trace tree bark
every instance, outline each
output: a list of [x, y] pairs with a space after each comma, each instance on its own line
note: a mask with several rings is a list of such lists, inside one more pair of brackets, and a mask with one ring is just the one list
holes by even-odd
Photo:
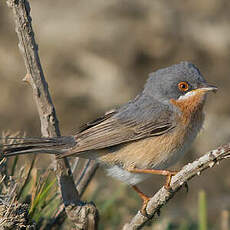
[[186, 185], [187, 181], [196, 176], [199, 176], [202, 171], [212, 167], [216, 164], [219, 164], [220, 161], [226, 159], [230, 157], [230, 143], [225, 145], [221, 146], [217, 149], [210, 151], [206, 154], [195, 161], [184, 166], [176, 175], [172, 177], [172, 180], [170, 185], [171, 189], [169, 191], [163, 187], [151, 198], [147, 206], [146, 210], [147, 216], [143, 216], [140, 211], [134, 216], [130, 222], [124, 225], [123, 230], [135, 230], [140, 229], [149, 221], [154, 219], [155, 214], [159, 214], [162, 207], [165, 206], [168, 201], [173, 198], [176, 192], [180, 190], [183, 185]]
[[[31, 23], [30, 8], [29, 2], [26, 0], [8, 0], [7, 3], [13, 12], [16, 31], [19, 41], [18, 45], [24, 60], [27, 72], [27, 73], [23, 80], [27, 82], [31, 85], [34, 99], [36, 103], [41, 123], [41, 132], [43, 136], [49, 137], [61, 135], [59, 128], [58, 121], [53, 103], [48, 89], [48, 85], [45, 79], [38, 53], [38, 47], [35, 41], [34, 34]], [[97, 215], [97, 211], [95, 206], [90, 203], [88, 204], [84, 204], [80, 201], [80, 197], [76, 188], [69, 163], [67, 159], [57, 159], [53, 157], [56, 166], [55, 169], [58, 182], [62, 197], [63, 202], [65, 206], [68, 217], [74, 222], [77, 228], [82, 229], [92, 229], [96, 229]]]

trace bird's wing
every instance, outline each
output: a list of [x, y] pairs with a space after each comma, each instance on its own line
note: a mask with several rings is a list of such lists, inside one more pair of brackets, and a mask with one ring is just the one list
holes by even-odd
[[166, 106], [159, 105], [159, 103], [152, 103], [141, 105], [135, 108], [136, 104], [129, 105], [119, 110], [115, 110], [111, 112], [107, 113], [102, 117], [98, 119], [93, 122], [88, 123], [75, 137], [77, 145], [71, 149], [71, 151], [64, 154], [61, 157], [74, 154], [85, 151], [92, 150], [100, 149], [116, 145], [123, 143], [153, 136], [159, 136], [167, 132], [175, 127], [172, 121], [172, 111]]

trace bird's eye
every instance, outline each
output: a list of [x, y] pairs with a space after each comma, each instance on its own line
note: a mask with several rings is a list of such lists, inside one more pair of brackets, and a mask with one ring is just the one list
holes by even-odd
[[189, 86], [187, 82], [180, 82], [178, 85], [178, 89], [183, 92], [186, 92], [189, 88]]

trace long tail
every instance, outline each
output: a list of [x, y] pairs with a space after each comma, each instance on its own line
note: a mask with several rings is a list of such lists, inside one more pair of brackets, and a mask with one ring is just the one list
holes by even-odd
[[56, 137], [48, 138], [44, 137], [36, 138], [19, 138], [9, 137], [1, 138], [2, 142], [2, 144], [0, 144], [0, 155], [7, 157], [24, 154], [35, 153], [43, 153], [56, 154], [60, 154], [67, 151], [72, 147], [76, 145], [75, 138], [72, 136], [67, 136], [65, 137]]

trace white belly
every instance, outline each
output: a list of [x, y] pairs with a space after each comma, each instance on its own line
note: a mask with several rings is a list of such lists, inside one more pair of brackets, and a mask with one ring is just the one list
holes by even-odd
[[109, 167], [111, 168], [106, 168], [107, 173], [108, 175], [126, 183], [130, 185], [135, 185], [143, 181], [149, 177], [150, 175], [151, 174], [136, 173], [132, 173], [128, 171], [121, 168], [121, 167], [114, 165], [116, 166]]
[[[154, 161], [152, 165], [145, 169], [155, 169], [162, 170], [166, 169], [176, 163], [187, 151], [191, 145], [197, 135], [198, 131], [199, 131], [200, 127], [198, 129], [192, 132], [191, 133], [184, 141], [183, 145], [182, 145], [174, 151], [168, 154], [160, 154], [158, 158]], [[113, 177], [130, 185], [135, 185], [143, 181], [152, 175], [153, 174], [136, 173], [132, 173], [116, 165], [112, 166], [107, 166], [106, 169], [108, 175]], [[142, 166], [141, 169], [144, 169]], [[144, 147], [143, 150], [144, 152]]]

